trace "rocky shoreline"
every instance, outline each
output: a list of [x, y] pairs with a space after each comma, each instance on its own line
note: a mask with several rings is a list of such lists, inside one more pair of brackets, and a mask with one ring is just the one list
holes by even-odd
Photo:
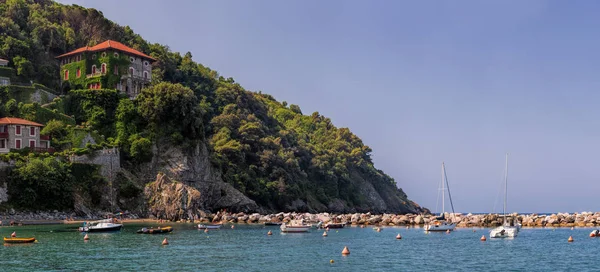
[[[219, 212], [215, 213], [202, 213], [202, 216], [193, 220], [180, 220], [176, 222], [202, 222], [248, 224], [262, 224], [268, 222], [278, 223], [293, 220], [303, 220], [308, 223], [315, 223], [319, 222], [328, 223], [332, 222], [339, 223], [345, 223], [349, 225], [398, 226], [407, 226], [418, 227], [435, 221], [435, 216], [430, 214], [421, 215], [415, 214], [376, 214], [364, 213], [342, 214], [318, 213], [318, 214], [290, 212], [264, 215], [257, 213], [240, 213]], [[515, 218], [525, 227], [591, 227], [600, 226], [600, 212], [583, 212], [579, 213], [559, 213], [547, 215], [531, 214], [510, 214]], [[50, 212], [16, 212], [12, 211], [8, 213], [0, 213], [1, 225], [36, 224], [42, 224], [45, 220], [49, 223], [68, 223], [73, 221], [92, 220], [110, 217], [110, 213], [98, 213], [84, 217], [78, 216], [74, 213], [54, 211]], [[501, 215], [495, 214], [463, 214], [459, 213], [451, 214], [447, 213], [445, 216], [448, 221], [456, 223], [458, 228], [482, 227], [493, 227], [501, 225], [503, 220]], [[128, 214], [122, 218], [128, 220], [139, 220], [145, 218], [134, 214]], [[161, 221], [172, 221], [167, 219], [150, 217], [146, 219]]]

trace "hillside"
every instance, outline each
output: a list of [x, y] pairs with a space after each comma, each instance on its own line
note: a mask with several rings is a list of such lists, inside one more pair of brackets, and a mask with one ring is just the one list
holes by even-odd
[[[409, 200], [391, 177], [374, 167], [370, 154], [372, 150], [347, 128], [336, 128], [332, 121], [316, 112], [304, 116], [300, 106], [277, 101], [270, 95], [246, 90], [231, 78], [222, 77], [215, 71], [193, 61], [191, 53], [182, 54], [170, 51], [168, 46], [147, 42], [128, 27], [120, 26], [105, 18], [100, 11], [77, 6], [68, 6], [45, 0], [0, 0], [0, 58], [9, 59], [18, 76], [29, 78], [65, 95], [42, 108], [35, 104], [31, 105], [57, 115], [73, 117], [78, 127], [69, 126], [67, 121], [55, 122], [52, 130], [45, 131], [53, 137], [53, 142], [67, 150], [76, 147], [70, 143], [76, 129], [83, 129], [100, 135], [104, 146], [120, 147], [123, 169], [120, 185], [120, 208], [134, 209], [136, 205], [143, 205], [143, 188], [164, 171], [172, 178], [200, 190], [204, 195], [215, 188], [230, 195], [239, 192], [257, 205], [246, 205], [244, 209], [266, 211], [396, 212], [401, 213], [423, 211], [417, 204]], [[61, 88], [58, 63], [54, 57], [83, 46], [97, 44], [108, 39], [119, 41], [157, 59], [152, 68], [152, 87], [146, 89], [133, 101], [112, 90], [75, 90], [67, 92]], [[23, 104], [16, 109], [14, 100], [0, 96], [0, 115], [18, 115], [36, 120], [35, 114], [26, 115]], [[203, 209], [212, 210], [222, 208], [243, 209], [239, 206], [206, 200]], [[228, 184], [215, 187], [206, 186], [208, 179]], [[26, 175], [26, 170], [16, 169], [12, 175]], [[173, 174], [177, 166], [187, 169]], [[53, 167], [50, 161], [38, 165]], [[94, 189], [101, 194], [103, 189]]]

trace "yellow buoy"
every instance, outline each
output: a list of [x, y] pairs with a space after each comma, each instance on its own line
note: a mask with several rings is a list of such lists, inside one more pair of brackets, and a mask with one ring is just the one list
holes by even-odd
[[15, 238], [16, 236], [16, 232], [13, 232], [11, 235], [11, 237]]
[[347, 246], [345, 246], [342, 252], [342, 255], [346, 256], [344, 255], [349, 255], [350, 253], [349, 248], [348, 250]]
[[85, 241], [90, 240], [90, 239], [88, 235], [89, 234], [85, 234], [84, 238], [83, 238]]
[[325, 231], [322, 236], [325, 237], [329, 236], [328, 235], [326, 231]]
[[571, 235], [568, 239], [568, 242], [573, 242], [574, 240], [572, 236]]
[[168, 245], [169, 243], [166, 237], [165, 238], [162, 242], [162, 245]]
[[479, 239], [482, 241], [486, 241], [486, 239], [485, 235], [481, 235], [483, 236]]
[[402, 236], [399, 234], [397, 234], [396, 239], [402, 239]]
[[334, 263], [334, 260], [332, 259], [331, 258], [330, 263]]
[[272, 232], [269, 230], [267, 234], [268, 235], [272, 235]]

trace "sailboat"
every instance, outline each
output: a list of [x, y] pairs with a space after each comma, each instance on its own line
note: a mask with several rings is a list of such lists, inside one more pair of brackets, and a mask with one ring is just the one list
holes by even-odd
[[508, 164], [508, 152], [506, 155], [506, 160], [504, 178], [504, 182], [505, 184], [504, 189], [504, 194], [503, 217], [503, 225], [493, 229], [490, 233], [490, 238], [499, 238], [516, 237], [520, 229], [520, 224], [515, 220], [513, 224], [507, 220], [506, 212], [507, 196], [507, 186]]
[[452, 210], [452, 216], [454, 216], [454, 210], [451, 196], [449, 188], [448, 181], [445, 168], [445, 165], [442, 161], [442, 176], [439, 191], [441, 191], [442, 197], [442, 211], [439, 217], [436, 217], [432, 223], [428, 224], [424, 227], [425, 231], [452, 231], [456, 228], [456, 223], [451, 223], [446, 221], [445, 214], [445, 191], [448, 191], [448, 194]]

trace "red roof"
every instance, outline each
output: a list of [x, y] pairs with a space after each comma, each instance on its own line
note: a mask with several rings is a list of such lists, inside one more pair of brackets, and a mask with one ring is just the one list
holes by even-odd
[[8, 62], [9, 61], [1, 58], [0, 57], [0, 61]]
[[43, 127], [44, 125], [38, 123], [23, 119], [19, 118], [11, 117], [3, 117], [5, 118], [0, 118], [0, 125], [21, 125], [34, 126]]
[[110, 49], [116, 50], [148, 59], [153, 61], [157, 60], [139, 51], [129, 47], [119, 42], [111, 40], [106, 41], [101, 43], [95, 46], [90, 47], [86, 46], [87, 47], [82, 47], [67, 53], [56, 57], [56, 58], [60, 58], [84, 52], [89, 52], [104, 51]]

